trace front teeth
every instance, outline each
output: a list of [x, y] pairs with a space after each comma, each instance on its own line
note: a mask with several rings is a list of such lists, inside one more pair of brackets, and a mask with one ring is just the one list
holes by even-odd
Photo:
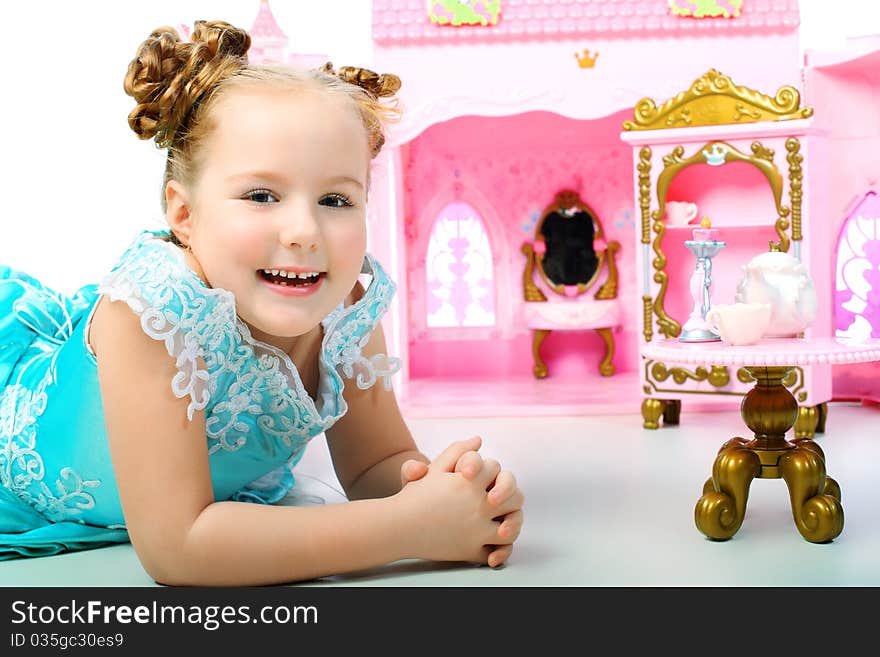
[[319, 276], [319, 272], [306, 272], [298, 274], [294, 272], [288, 272], [281, 270], [271, 269], [273, 270], [265, 269], [262, 271], [267, 275], [269, 274], [286, 278], [296, 278], [305, 279]]

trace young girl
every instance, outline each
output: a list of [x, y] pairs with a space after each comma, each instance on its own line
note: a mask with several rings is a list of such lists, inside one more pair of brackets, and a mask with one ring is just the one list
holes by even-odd
[[[169, 232], [142, 232], [100, 284], [83, 287], [72, 297], [60, 296], [25, 274], [0, 266], [0, 559], [51, 554], [130, 540], [147, 572], [160, 583], [184, 585], [252, 585], [287, 582], [363, 569], [405, 558], [477, 562], [496, 566], [506, 561], [521, 530], [523, 497], [512, 474], [478, 454], [479, 438], [453, 443], [432, 462], [419, 453], [397, 407], [389, 380], [400, 364], [387, 356], [380, 323], [395, 287], [366, 249], [365, 209], [371, 161], [383, 147], [383, 121], [394, 112], [379, 100], [393, 95], [401, 84], [395, 76], [348, 68], [302, 72], [247, 63], [249, 34], [224, 22], [201, 22], [185, 44], [172, 28], [157, 28], [141, 46], [127, 73], [124, 90], [138, 103], [128, 120], [136, 135], [168, 150], [163, 199]], [[274, 506], [293, 486], [292, 470], [310, 439], [325, 432], [336, 473], [350, 501], [314, 507]], [[366, 289], [357, 281], [362, 272], [372, 277]]]

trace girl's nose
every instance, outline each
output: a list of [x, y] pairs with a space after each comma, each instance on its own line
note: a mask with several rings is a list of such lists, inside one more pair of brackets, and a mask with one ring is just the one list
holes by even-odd
[[279, 238], [283, 245], [290, 248], [300, 248], [307, 251], [317, 251], [320, 241], [320, 233], [317, 220], [312, 211], [301, 208], [286, 215], [282, 220], [282, 224], [279, 231]]

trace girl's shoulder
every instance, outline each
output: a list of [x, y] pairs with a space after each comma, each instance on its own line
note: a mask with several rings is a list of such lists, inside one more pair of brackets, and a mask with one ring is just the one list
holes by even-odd
[[195, 411], [204, 409], [208, 402], [206, 359], [210, 360], [219, 347], [212, 344], [220, 336], [226, 336], [226, 341], [234, 340], [237, 329], [234, 297], [229, 291], [207, 287], [197, 268], [188, 264], [185, 252], [169, 241], [167, 231], [143, 231], [129, 246], [96, 288], [100, 296], [89, 330], [89, 343], [100, 363], [102, 343], [132, 331], [142, 334], [135, 343], [154, 350], [151, 342], [160, 344], [175, 364], [176, 372], [171, 385], [176, 396], [189, 398], [188, 414], [191, 419]]

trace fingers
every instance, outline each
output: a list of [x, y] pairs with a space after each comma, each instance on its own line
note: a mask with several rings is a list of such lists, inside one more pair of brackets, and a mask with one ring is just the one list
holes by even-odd
[[480, 472], [483, 468], [483, 458], [475, 451], [471, 450], [462, 454], [455, 464], [454, 472], [459, 472], [467, 479], [474, 479]]
[[401, 484], [404, 485], [408, 483], [422, 478], [428, 472], [428, 465], [424, 462], [413, 459], [408, 459], [401, 464]]
[[499, 505], [511, 497], [517, 491], [516, 479], [512, 472], [508, 471], [503, 471], [495, 474], [494, 485], [489, 489], [488, 500], [490, 505], [495, 506]]
[[523, 523], [523, 514], [522, 510], [517, 510], [506, 515], [496, 531], [498, 544], [511, 544], [517, 540], [521, 532]]
[[498, 544], [484, 546], [490, 549], [486, 562], [489, 566], [495, 568], [505, 563], [512, 553], [514, 543], [520, 535], [523, 523], [523, 514], [521, 510], [517, 510], [508, 514], [498, 526], [496, 532]]
[[489, 506], [496, 519], [507, 515], [513, 512], [521, 510], [524, 504], [524, 494], [517, 488], [514, 493], [506, 500], [495, 506]]
[[498, 546], [488, 555], [486, 563], [492, 568], [496, 568], [504, 564], [511, 554], [513, 547], [512, 545], [501, 545], [503, 546]]
[[482, 442], [480, 436], [475, 436], [465, 440], [454, 442], [443, 451], [437, 458], [432, 461], [431, 468], [450, 473], [455, 471], [455, 466], [460, 457], [467, 452], [472, 451], [476, 452], [480, 447]]
[[501, 464], [495, 459], [488, 458], [483, 460], [482, 464], [482, 468], [475, 479], [481, 486], [485, 490], [489, 490], [493, 485], [501, 470]]

